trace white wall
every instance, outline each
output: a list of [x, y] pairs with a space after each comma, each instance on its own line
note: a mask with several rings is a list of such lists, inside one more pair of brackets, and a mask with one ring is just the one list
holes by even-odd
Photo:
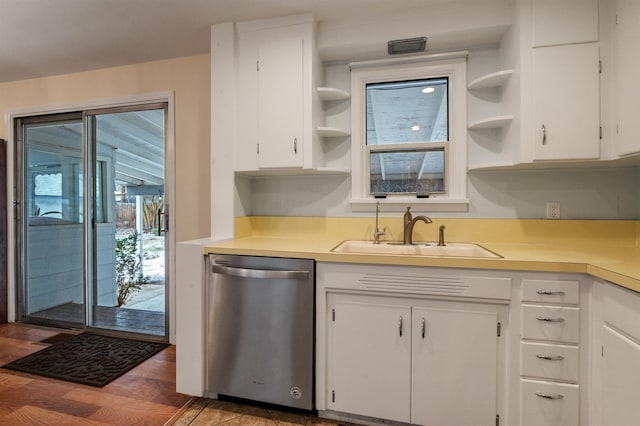
[[[384, 15], [375, 15], [368, 11], [336, 21], [318, 23], [317, 42], [321, 57], [325, 62], [323, 84], [348, 90], [349, 72], [345, 64], [349, 61], [385, 57], [386, 40], [425, 35], [429, 37], [429, 52], [458, 49], [471, 49], [469, 60], [469, 80], [492, 71], [493, 67], [516, 68], [518, 36], [507, 27], [515, 22], [516, 11], [510, 0], [491, 0], [479, 1], [461, 0], [430, 7]], [[612, 168], [606, 169], [580, 168], [573, 170], [520, 170], [471, 172], [468, 176], [469, 211], [465, 213], [441, 213], [432, 215], [438, 217], [502, 218], [545, 218], [547, 201], [560, 201], [562, 219], [640, 219], [640, 170], [631, 168]], [[234, 177], [234, 212], [235, 216], [254, 215], [281, 216], [356, 216], [349, 203], [351, 181], [349, 176], [339, 175]], [[521, 132], [513, 131], [495, 143], [498, 153], [486, 152], [485, 156], [497, 155], [496, 163], [518, 163]], [[343, 110], [344, 103], [325, 107], [325, 120], [331, 125], [349, 127], [349, 109]], [[336, 144], [326, 157], [328, 165], [336, 168], [349, 163], [349, 145]], [[488, 111], [490, 103], [477, 102], [469, 105], [469, 116], [483, 117], [501, 111]], [[519, 109], [519, 96], [505, 96], [502, 108], [516, 115], [527, 113]], [[519, 92], [519, 85], [507, 88]]]
[[[468, 175], [468, 193], [470, 204], [469, 213], [432, 213], [433, 217], [499, 218], [541, 219], [545, 217], [547, 201], [561, 201], [561, 218], [566, 219], [640, 219], [640, 169], [610, 169], [548, 170], [523, 170], [488, 172], [478, 172]], [[250, 210], [246, 215], [287, 216], [353, 216], [349, 205], [350, 189], [350, 178], [337, 176], [280, 177], [253, 177], [250, 182]]]
[[351, 193], [351, 180], [349, 176], [339, 175], [330, 175], [326, 176], [305, 176], [283, 177], [279, 176], [252, 178], [251, 183], [251, 215], [284, 216], [334, 216], [343, 217], [352, 215], [349, 200]]
[[321, 57], [324, 61], [351, 61], [387, 57], [387, 41], [397, 39], [428, 36], [427, 48], [430, 52], [447, 51], [475, 48], [494, 43], [506, 30], [513, 20], [513, 0], [457, 0], [459, 1], [437, 3], [422, 7], [381, 14], [371, 10], [363, 9], [361, 13], [344, 16], [338, 20], [318, 22], [317, 44]]
[[[189, 57], [172, 59], [35, 79], [0, 83], [0, 113], [4, 118], [0, 123], [0, 136], [9, 140], [9, 113], [40, 107], [44, 111], [73, 105], [104, 103], [104, 101], [163, 92], [173, 92], [175, 97], [175, 125], [174, 129], [175, 149], [175, 180], [176, 194], [171, 214], [177, 225], [174, 229], [177, 242], [209, 235], [210, 190], [208, 156], [209, 158], [210, 104], [209, 88], [211, 71], [209, 54]], [[8, 158], [9, 163], [14, 159]]]
[[471, 201], [468, 217], [523, 218], [546, 218], [546, 201], [557, 201], [561, 203], [561, 219], [640, 219], [638, 180], [640, 173], [637, 169], [578, 169], [576, 170], [549, 170], [493, 172], [477, 173], [469, 176], [469, 196]]

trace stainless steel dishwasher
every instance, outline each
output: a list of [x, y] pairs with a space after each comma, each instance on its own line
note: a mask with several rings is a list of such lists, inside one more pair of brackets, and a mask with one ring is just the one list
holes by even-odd
[[209, 258], [209, 279], [207, 301], [206, 355], [207, 359], [207, 392], [308, 410], [314, 409], [314, 306], [315, 264], [313, 260], [211, 254]]

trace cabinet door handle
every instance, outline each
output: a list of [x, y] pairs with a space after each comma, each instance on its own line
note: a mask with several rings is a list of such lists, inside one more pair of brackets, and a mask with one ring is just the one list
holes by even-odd
[[560, 361], [564, 359], [564, 356], [559, 355], [555, 355], [549, 356], [551, 355], [536, 354], [536, 358], [541, 359], [553, 361]]
[[553, 318], [549, 317], [537, 316], [536, 319], [540, 321], [549, 322], [564, 322], [564, 318], [558, 317]]
[[399, 318], [399, 336], [402, 336], [403, 332], [403, 318], [401, 315]]
[[425, 338], [426, 326], [426, 322], [425, 318], [422, 318], [421, 321], [421, 335], [423, 339]]
[[563, 291], [555, 291], [541, 290], [537, 290], [537, 294], [542, 295], [561, 295], [559, 296], [565, 295], [565, 292]]
[[297, 138], [298, 137], [294, 138], [294, 144], [293, 142], [294, 150], [294, 154], [298, 155], [297, 154]]
[[535, 393], [538, 397], [555, 400], [559, 400], [564, 398], [564, 395], [560, 394], [549, 394], [541, 392], [537, 392]]
[[543, 123], [541, 130], [542, 128], [542, 145], [546, 145], [547, 140], [546, 127]]

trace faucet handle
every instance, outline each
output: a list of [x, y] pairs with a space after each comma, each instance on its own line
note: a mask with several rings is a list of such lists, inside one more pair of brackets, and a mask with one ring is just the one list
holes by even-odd
[[412, 220], [412, 214], [410, 210], [412, 208], [409, 206], [407, 206], [407, 209], [404, 215], [404, 223], [406, 224]]
[[439, 230], [439, 235], [438, 246], [446, 246], [444, 239], [444, 235], [445, 225], [440, 225]]

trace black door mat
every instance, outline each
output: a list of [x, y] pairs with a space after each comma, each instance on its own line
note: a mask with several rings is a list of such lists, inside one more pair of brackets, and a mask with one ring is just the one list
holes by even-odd
[[57, 343], [65, 339], [73, 336], [77, 334], [65, 333], [59, 333], [34, 343], [37, 344], [49, 345]]
[[168, 346], [164, 343], [145, 342], [128, 339], [105, 336], [89, 333], [82, 333], [68, 338], [32, 354], [7, 364], [3, 368], [99, 387], [104, 386]]

